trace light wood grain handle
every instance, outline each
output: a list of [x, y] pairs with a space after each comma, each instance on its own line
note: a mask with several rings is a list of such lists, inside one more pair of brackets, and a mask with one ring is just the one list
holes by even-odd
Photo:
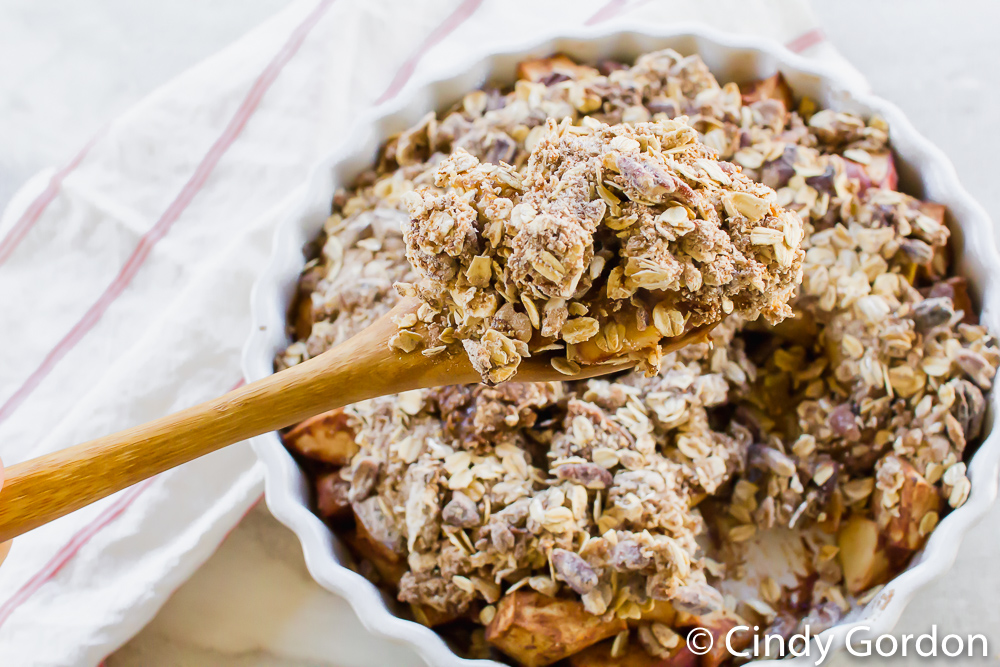
[[357, 336], [318, 357], [235, 390], [223, 396], [160, 419], [127, 430], [7, 467], [7, 478], [0, 495], [0, 543], [157, 474], [231, 444], [296, 423], [324, 411], [377, 396], [417, 388], [476, 381], [477, 376], [462, 353], [446, 354], [430, 359], [419, 354], [405, 355], [390, 351], [385, 343], [395, 328], [387, 315]]
[[[322, 412], [370, 398], [415, 389], [477, 382], [479, 377], [459, 345], [429, 358], [418, 352], [405, 354], [389, 349], [387, 342], [397, 331], [397, 317], [416, 310], [418, 303], [404, 299], [392, 311], [346, 342], [317, 357], [217, 398], [158, 420], [8, 467], [6, 481], [0, 493], [0, 539], [1, 543], [159, 473], [244, 439], [291, 425]], [[523, 362], [516, 379], [529, 382], [566, 380], [544, 355], [534, 355]], [[704, 339], [714, 325], [702, 326], [664, 344], [665, 352]], [[627, 369], [626, 365], [585, 366], [576, 379]]]

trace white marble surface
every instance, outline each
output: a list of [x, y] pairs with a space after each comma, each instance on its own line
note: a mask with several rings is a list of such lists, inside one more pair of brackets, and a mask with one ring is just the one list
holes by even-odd
[[[133, 3], [126, 0], [5, 0], [0, 6], [0, 154], [0, 205], [41, 166], [64, 163], [101, 125], [162, 82], [219, 49], [284, 5], [284, 0], [173, 0], [169, 3]], [[296, 539], [273, 519], [261, 504], [238, 526], [216, 554], [167, 603], [146, 629], [105, 661], [108, 667], [156, 667], [162, 665], [209, 667], [420, 665], [420, 661], [405, 649], [374, 640], [357, 624], [346, 603], [323, 590], [309, 578]], [[972, 0], [948, 4], [933, 0], [841, 0], [835, 3], [814, 1], [828, 36], [869, 79], [878, 93], [898, 103], [921, 130], [952, 157], [969, 190], [1000, 220], [1000, 191], [992, 186], [992, 156], [1000, 154], [1000, 135], [991, 130], [1000, 99], [1000, 46], [995, 29], [1000, 23], [1000, 5], [992, 0]], [[992, 656], [981, 664], [995, 664], [1000, 652], [1000, 569], [1000, 506], [965, 540], [953, 572], [923, 591], [902, 618], [896, 634], [922, 632], [934, 622], [945, 632], [987, 634]], [[946, 664], [943, 659], [921, 659], [920, 665]], [[855, 664], [841, 657], [826, 664]]]

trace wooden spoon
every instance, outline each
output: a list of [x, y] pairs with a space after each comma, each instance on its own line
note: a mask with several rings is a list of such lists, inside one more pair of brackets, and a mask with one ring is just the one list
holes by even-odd
[[[398, 331], [397, 318], [416, 310], [419, 302], [405, 298], [384, 316], [346, 342], [314, 358], [196, 406], [136, 427], [7, 467], [0, 503], [0, 539], [1, 543], [159, 473], [245, 439], [294, 424], [323, 412], [370, 398], [420, 388], [476, 383], [480, 378], [462, 349], [450, 349], [432, 357], [389, 349], [388, 340]], [[597, 376], [626, 369], [628, 365], [585, 365], [577, 376], [565, 376], [551, 366], [551, 354], [538, 354], [523, 360], [514, 379], [520, 382], [563, 381]], [[706, 325], [664, 342], [663, 349], [668, 352], [705, 338], [712, 327]]]

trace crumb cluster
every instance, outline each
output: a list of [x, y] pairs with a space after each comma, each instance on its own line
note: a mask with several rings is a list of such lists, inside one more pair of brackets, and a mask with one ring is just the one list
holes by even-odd
[[[461, 340], [476, 370], [491, 384], [508, 381], [532, 349], [565, 350], [551, 361], [557, 370], [572, 375], [584, 364], [634, 362], [651, 374], [657, 372], [662, 354], [658, 341], [681, 335], [691, 327], [714, 323], [734, 312], [748, 321], [763, 317], [773, 324], [792, 314], [787, 303], [801, 277], [802, 224], [796, 215], [776, 207], [774, 191], [741, 175], [739, 166], [717, 160], [717, 152], [698, 142], [698, 133], [681, 118], [610, 126], [585, 115], [579, 124], [549, 119], [523, 167], [486, 163], [459, 147], [438, 165], [433, 186], [419, 188], [403, 197], [411, 218], [402, 228], [408, 259], [422, 278], [421, 284], [399, 286], [406, 295], [419, 295], [442, 323], [446, 340]], [[431, 349], [440, 344], [440, 338], [424, 344]]]
[[[923, 544], [941, 517], [968, 498], [967, 453], [979, 437], [1000, 353], [950, 262], [944, 209], [898, 191], [886, 123], [795, 101], [779, 76], [749, 85], [719, 84], [699, 58], [667, 50], [643, 55], [633, 66], [609, 61], [594, 69], [559, 57], [523, 63], [513, 91], [473, 91], [448, 113], [430, 115], [386, 144], [376, 167], [335, 199], [334, 210], [307, 266], [289, 328], [295, 341], [275, 361], [279, 369], [312, 357], [363, 328], [397, 301], [393, 283], [419, 284], [425, 275], [450, 285], [465, 279], [474, 298], [489, 283], [499, 296], [484, 328], [522, 342], [524, 322], [529, 297], [541, 326], [566, 341], [566, 323], [594, 315], [571, 305], [603, 250], [616, 252], [599, 272], [607, 287], [612, 263], [622, 269], [615, 287], [639, 294], [645, 268], [630, 257], [663, 258], [651, 271], [691, 304], [735, 305], [708, 342], [662, 356], [658, 372], [576, 382], [452, 387], [379, 398], [304, 423], [285, 436], [316, 484], [317, 509], [357, 552], [361, 571], [394, 592], [420, 622], [437, 627], [473, 657], [499, 657], [534, 667], [565, 658], [578, 667], [618, 658], [670, 657], [684, 653], [686, 630], [702, 626], [718, 634], [739, 623], [786, 636], [808, 625], [813, 635], [836, 623], [855, 603], [869, 601]], [[676, 138], [692, 133], [726, 160], [741, 166], [743, 175], [719, 170], [769, 207], [759, 246], [709, 228], [706, 233], [781, 284], [798, 271], [796, 255], [781, 261], [787, 230], [773, 205], [795, 212], [802, 221], [802, 282], [790, 301], [791, 317], [773, 325], [788, 312], [765, 301], [743, 301], [707, 279], [714, 263], [698, 261], [679, 233], [661, 254], [643, 242], [643, 225], [685, 226], [732, 215], [722, 207], [652, 210], [625, 177], [595, 160], [582, 177], [604, 185], [611, 197], [568, 199], [569, 213], [528, 201], [535, 215], [565, 215], [583, 226], [604, 206], [603, 220], [637, 217], [614, 242], [595, 237], [590, 251], [569, 232], [549, 262], [524, 211], [525, 174], [551, 173], [543, 158], [561, 142], [652, 141], [676, 146], [652, 128], [676, 128]], [[761, 543], [786, 536], [802, 547], [811, 585], [781, 575], [753, 579], [746, 559]], [[434, 213], [460, 206], [470, 208], [433, 250]], [[564, 313], [546, 321], [546, 305], [561, 298]], [[524, 252], [503, 254], [525, 229]], [[489, 206], [510, 207], [495, 229]], [[748, 178], [776, 191], [771, 200]], [[690, 317], [714, 317], [691, 306]]]

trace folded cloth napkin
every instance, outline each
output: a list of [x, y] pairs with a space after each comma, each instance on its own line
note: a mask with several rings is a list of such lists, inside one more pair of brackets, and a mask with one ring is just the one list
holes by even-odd
[[[418, 71], [457, 61], [473, 46], [522, 44], [560, 24], [572, 29], [629, 20], [664, 22], [704, 20], [722, 29], [771, 37], [800, 52], [839, 64], [849, 76], [858, 76], [824, 40], [804, 0], [718, 0], [712, 3], [635, 0], [577, 0], [572, 3], [540, 3], [527, 0], [414, 0], [410, 2], [313, 0], [295, 3], [226, 50], [169, 83], [110, 124], [62, 169], [43, 172], [18, 191], [0, 222], [0, 342], [0, 455], [8, 465], [156, 418], [228, 391], [240, 382], [239, 353], [249, 329], [249, 289], [269, 253], [273, 228], [299, 195], [311, 165], [334, 148], [359, 114], [400, 94]], [[17, 539], [0, 573], [0, 665], [95, 665], [139, 630], [167, 598], [211, 553], [262, 494], [261, 472], [249, 447], [244, 442], [153, 478]]]

